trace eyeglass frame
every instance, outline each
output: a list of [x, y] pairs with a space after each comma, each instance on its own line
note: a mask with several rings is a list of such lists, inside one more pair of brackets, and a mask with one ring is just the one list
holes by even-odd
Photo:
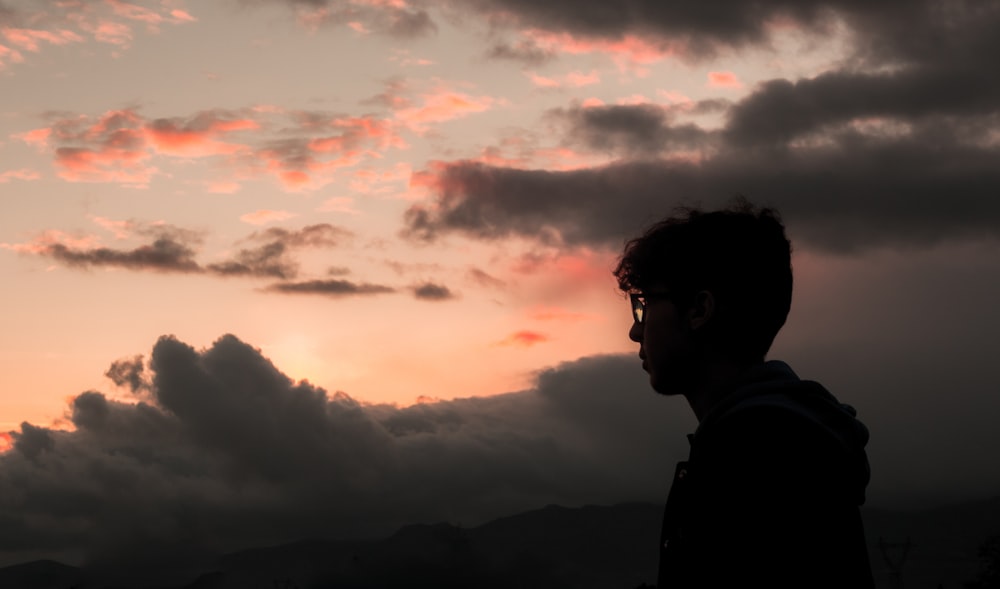
[[647, 303], [652, 300], [659, 299], [665, 299], [671, 296], [666, 293], [650, 293], [634, 292], [629, 294], [633, 319], [636, 324], [644, 325], [645, 314]]

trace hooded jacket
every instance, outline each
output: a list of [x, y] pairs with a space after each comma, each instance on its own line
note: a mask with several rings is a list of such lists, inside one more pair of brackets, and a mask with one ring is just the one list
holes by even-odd
[[832, 589], [868, 589], [874, 587], [859, 507], [863, 504], [870, 473], [865, 449], [869, 434], [852, 407], [840, 403], [818, 383], [801, 380], [785, 363], [773, 361], [753, 367], [728, 395], [702, 419], [695, 433], [688, 436], [691, 445], [689, 460], [678, 463], [665, 509], [661, 543], [658, 588], [671, 589], [742, 587]]

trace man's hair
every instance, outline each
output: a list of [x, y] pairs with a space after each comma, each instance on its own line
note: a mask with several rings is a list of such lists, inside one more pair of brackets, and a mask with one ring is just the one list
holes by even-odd
[[706, 334], [720, 351], [735, 359], [756, 361], [764, 357], [785, 321], [790, 308], [792, 291], [791, 246], [777, 212], [768, 208], [758, 208], [739, 196], [727, 209], [708, 212], [692, 208], [678, 209], [676, 213], [650, 227], [642, 236], [628, 241], [614, 273], [622, 290], [626, 292], [640, 292], [654, 287], [665, 288], [675, 304], [686, 311], [693, 304], [696, 293], [703, 290], [711, 291], [715, 300], [715, 312], [706, 327]]

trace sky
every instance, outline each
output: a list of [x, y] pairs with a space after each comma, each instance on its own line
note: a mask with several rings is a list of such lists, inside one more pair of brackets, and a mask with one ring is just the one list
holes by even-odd
[[212, 549], [314, 535], [366, 534], [415, 520], [476, 521], [542, 505], [661, 500], [695, 422], [683, 400], [653, 395], [628, 336], [630, 312], [610, 273], [625, 241], [678, 206], [722, 207], [738, 193], [781, 212], [794, 246], [795, 290], [791, 315], [770, 353], [852, 405], [871, 430], [869, 505], [888, 507], [924, 506], [1000, 493], [1000, 379], [997, 375], [1000, 285], [1000, 83], [993, 60], [1000, 51], [1000, 2], [981, 0], [921, 0], [706, 2], [462, 0], [0, 0], [0, 359], [0, 522], [0, 564], [39, 555], [97, 559], [132, 546], [164, 546], [184, 537]]

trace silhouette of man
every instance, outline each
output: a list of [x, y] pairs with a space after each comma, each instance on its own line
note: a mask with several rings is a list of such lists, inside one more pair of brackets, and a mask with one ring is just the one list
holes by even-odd
[[664, 515], [658, 583], [659, 588], [870, 588], [874, 586], [859, 509], [870, 474], [865, 449], [869, 433], [851, 407], [840, 403], [818, 383], [800, 379], [785, 362], [763, 360], [789, 311], [792, 291], [791, 248], [778, 214], [740, 199], [727, 209], [711, 212], [687, 209], [650, 227], [644, 235], [628, 242], [614, 274], [631, 300], [634, 321], [628, 336], [639, 345], [639, 354], [653, 389], [663, 395], [684, 395], [700, 423], [690, 436], [690, 459], [677, 464]]

